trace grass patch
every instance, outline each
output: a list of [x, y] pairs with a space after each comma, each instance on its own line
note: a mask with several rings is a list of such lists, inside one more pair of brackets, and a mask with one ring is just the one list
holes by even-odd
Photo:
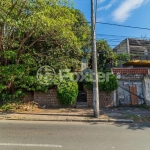
[[20, 109], [20, 107], [22, 103], [20, 102], [18, 103], [11, 103], [3, 104], [0, 108], [1, 111], [6, 112], [14, 112], [19, 109]]
[[141, 105], [136, 106], [141, 109], [146, 109], [150, 110], [150, 106], [149, 106], [145, 104], [141, 104]]
[[17, 101], [19, 102], [16, 102], [4, 104], [0, 107], [0, 111], [3, 112], [16, 112], [29, 111], [33, 111], [38, 108], [38, 104], [33, 101], [33, 102], [24, 103], [21, 101]]

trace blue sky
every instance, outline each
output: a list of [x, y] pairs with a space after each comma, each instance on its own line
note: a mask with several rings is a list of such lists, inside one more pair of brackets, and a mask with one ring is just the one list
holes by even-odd
[[[97, 22], [104, 22], [114, 24], [128, 25], [131, 26], [150, 28], [150, 0], [98, 0], [97, 17]], [[97, 29], [96, 27], [97, 36], [97, 40], [102, 38], [106, 40], [107, 40], [111, 47], [115, 47], [120, 42], [124, 39], [128, 37], [131, 38], [145, 38], [150, 39], [150, 30], [135, 29], [131, 28], [127, 28], [115, 26], [106, 25], [98, 23], [97, 24]], [[85, 16], [88, 21], [91, 21], [91, 0], [73, 0], [75, 4], [75, 8], [81, 10], [81, 11]], [[96, 2], [96, 0], [95, 0], [95, 4]]]

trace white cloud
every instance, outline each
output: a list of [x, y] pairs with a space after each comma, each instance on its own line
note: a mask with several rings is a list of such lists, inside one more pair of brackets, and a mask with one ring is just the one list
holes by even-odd
[[98, 3], [102, 3], [106, 1], [107, 0], [98, 0]]
[[98, 8], [98, 11], [105, 10], [107, 10], [111, 8], [116, 1], [117, 0], [111, 0], [111, 1], [108, 5]]
[[150, 1], [150, 0], [145, 0], [145, 4]]
[[144, 3], [150, 0], [125, 0], [112, 14], [114, 21], [120, 22], [124, 22], [126, 20], [130, 17], [132, 11], [138, 8]]
[[104, 20], [104, 18], [100, 17], [99, 17], [95, 19], [97, 20], [95, 21], [100, 22]]

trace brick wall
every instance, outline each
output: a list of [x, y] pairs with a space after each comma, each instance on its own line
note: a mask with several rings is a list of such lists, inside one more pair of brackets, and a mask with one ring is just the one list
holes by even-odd
[[[114, 97], [114, 93], [112, 92], [111, 94], [107, 94], [104, 92], [99, 92], [99, 97], [100, 107], [113, 107], [114, 103], [113, 101]], [[89, 90], [86, 91], [87, 96], [87, 100], [88, 106], [92, 107], [93, 105], [93, 92]]]
[[[49, 91], [45, 93], [46, 92], [34, 92], [34, 101], [38, 103], [40, 106], [44, 106], [45, 104], [46, 108], [53, 107], [53, 108], [62, 107], [59, 102], [58, 98], [57, 97], [57, 90], [55, 89], [49, 89], [51, 90], [47, 90]], [[76, 100], [75, 103], [70, 107], [75, 107], [76, 105]]]
[[87, 102], [89, 107], [92, 107], [93, 105], [93, 92], [91, 90], [87, 90], [86, 92], [87, 98]]
[[[46, 92], [37, 92], [37, 91], [33, 93], [32, 92], [28, 92], [26, 96], [23, 99], [24, 102], [29, 102], [34, 101], [39, 104], [40, 107], [44, 106], [45, 104], [46, 108], [54, 107], [52, 108], [62, 107], [64, 106], [61, 106], [57, 97], [57, 90], [55, 89], [49, 89], [51, 90], [47, 90], [49, 91], [45, 93]], [[109, 95], [108, 96], [105, 92], [101, 92], [99, 93], [100, 105], [102, 107], [113, 107], [113, 93]], [[89, 107], [93, 107], [93, 92], [89, 90], [86, 90], [87, 100], [88, 105]], [[76, 100], [73, 105], [70, 107], [76, 107]]]
[[25, 96], [23, 98], [23, 102], [27, 103], [28, 102], [34, 101], [34, 92], [27, 92]]
[[58, 101], [57, 97], [57, 93], [56, 89], [52, 89], [50, 90], [46, 91], [48, 92], [40, 92], [38, 91], [34, 92], [34, 101], [38, 103], [40, 106], [44, 106], [45, 105], [47, 107], [60, 107], [59, 101]]

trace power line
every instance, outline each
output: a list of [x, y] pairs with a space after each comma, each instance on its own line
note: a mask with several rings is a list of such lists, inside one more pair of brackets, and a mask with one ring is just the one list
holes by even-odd
[[[144, 27], [140, 27], [127, 25], [116, 24], [112, 23], [104, 22], [99, 22], [97, 21], [96, 23], [109, 25], [116, 26], [124, 27], [129, 28], [141, 29], [144, 30], [142, 29], [146, 30], [150, 30], [150, 28]], [[92, 22], [88, 21], [86, 22], [90, 24]]]
[[138, 27], [126, 25], [115, 24], [103, 22], [95, 22], [97, 23], [109, 25], [116, 26], [124, 27], [131, 28], [142, 29], [146, 30], [150, 30], [150, 28], [142, 27]]
[[116, 35], [102, 34], [98, 33], [95, 35], [99, 36], [97, 35], [102, 36], [106, 37], [104, 36], [109, 37], [107, 36], [114, 37], [121, 37], [130, 38], [128, 37], [133, 38], [138, 38], [145, 39], [150, 38], [150, 37], [145, 37], [147, 36], [141, 37], [143, 36], [137, 37], [130, 35]]

